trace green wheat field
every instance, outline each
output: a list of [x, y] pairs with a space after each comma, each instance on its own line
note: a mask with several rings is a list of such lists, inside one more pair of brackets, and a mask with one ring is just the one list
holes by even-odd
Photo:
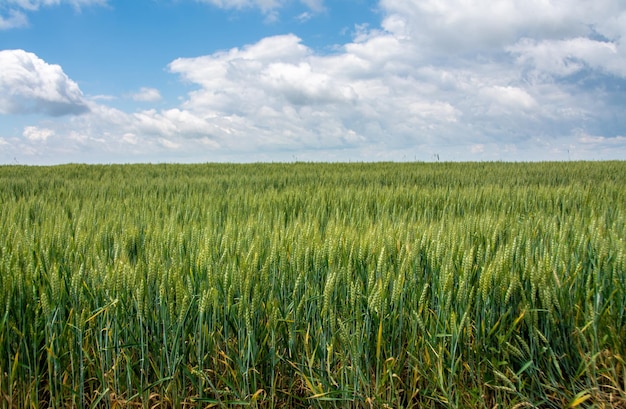
[[245, 406], [264, 408], [507, 408], [626, 408], [626, 162], [567, 162], [558, 163], [299, 163], [265, 164], [0, 166], [0, 408], [192, 408]]

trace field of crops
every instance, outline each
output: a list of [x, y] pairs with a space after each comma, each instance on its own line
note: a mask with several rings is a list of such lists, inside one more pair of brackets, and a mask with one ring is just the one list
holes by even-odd
[[53, 167], [0, 166], [0, 408], [56, 407], [203, 407], [241, 405], [256, 407], [479, 407], [626, 407], [626, 162], [575, 162], [571, 163], [415, 163], [339, 164], [69, 165]]

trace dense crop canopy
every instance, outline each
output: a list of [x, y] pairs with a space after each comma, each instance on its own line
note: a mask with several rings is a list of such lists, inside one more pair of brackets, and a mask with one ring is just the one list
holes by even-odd
[[10, 407], [48, 407], [205, 406], [243, 403], [267, 407], [474, 407], [626, 405], [626, 162], [575, 163], [365, 164], [142, 165], [30, 167], [0, 166], [0, 400]]

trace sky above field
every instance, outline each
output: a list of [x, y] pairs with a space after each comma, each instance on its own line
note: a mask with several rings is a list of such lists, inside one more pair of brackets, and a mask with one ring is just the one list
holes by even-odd
[[64, 163], [314, 161], [589, 160], [626, 159], [626, 3], [622, 0], [269, 0], [0, 0], [0, 163], [47, 164]]

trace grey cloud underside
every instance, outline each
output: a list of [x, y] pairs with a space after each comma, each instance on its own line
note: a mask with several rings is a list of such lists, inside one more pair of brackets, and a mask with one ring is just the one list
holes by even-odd
[[10, 102], [1, 104], [0, 107], [0, 113], [11, 114], [42, 114], [57, 117], [68, 115], [79, 115], [84, 114], [90, 111], [88, 106], [81, 103], [76, 103], [33, 99], [27, 98], [13, 98]]

